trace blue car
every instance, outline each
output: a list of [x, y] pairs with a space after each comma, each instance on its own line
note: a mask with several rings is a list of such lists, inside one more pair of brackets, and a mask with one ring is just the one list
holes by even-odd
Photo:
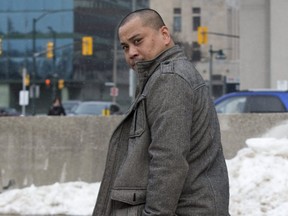
[[230, 93], [222, 96], [214, 101], [215, 106], [217, 113], [227, 113], [225, 114], [232, 113], [271, 113], [288, 112], [288, 91], [261, 90], [259, 91], [242, 91]]

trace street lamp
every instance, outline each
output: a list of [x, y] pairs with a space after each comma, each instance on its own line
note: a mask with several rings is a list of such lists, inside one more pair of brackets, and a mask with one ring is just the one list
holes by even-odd
[[52, 33], [53, 41], [53, 78], [52, 95], [52, 99], [53, 101], [56, 96], [56, 94], [57, 90], [56, 85], [58, 77], [58, 74], [56, 68], [56, 33], [54, 29], [50, 26], [47, 26], [48, 30]]
[[209, 86], [210, 96], [213, 97], [212, 81], [213, 69], [213, 55], [216, 54], [217, 54], [217, 59], [226, 59], [226, 58], [225, 54], [224, 54], [222, 49], [218, 50], [213, 50], [212, 44], [211, 46], [210, 44], [209, 51], [210, 55], [209, 68], [209, 77], [210, 81], [209, 82]]

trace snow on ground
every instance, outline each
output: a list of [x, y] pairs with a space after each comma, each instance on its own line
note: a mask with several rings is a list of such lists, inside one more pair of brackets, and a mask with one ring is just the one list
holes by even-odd
[[245, 141], [248, 147], [239, 151], [235, 157], [227, 162], [230, 180], [230, 210], [231, 216], [288, 216], [288, 174], [287, 170], [288, 166], [288, 121], [285, 121], [280, 125], [270, 130], [260, 138], [252, 138]]
[[83, 182], [71, 182], [67, 183], [56, 183], [52, 185], [38, 187], [32, 186], [22, 189], [14, 189], [0, 194], [0, 214], [10, 214], [33, 215], [60, 215], [58, 214], [67, 215], [91, 215], [96, 201], [97, 195], [99, 189], [100, 183], [96, 183], [90, 184]]
[[[287, 216], [288, 208], [288, 174], [287, 170], [288, 164], [288, 121], [270, 130], [261, 138], [252, 138], [245, 141], [248, 147], [241, 150], [238, 153], [233, 159], [227, 160], [230, 182], [230, 210], [231, 216]], [[99, 189], [100, 183], [70, 182], [66, 183], [56, 183], [52, 185], [38, 187], [32, 186], [22, 189], [15, 189], [3, 192], [0, 196], [0, 214], [44, 215], [54, 215], [58, 214], [67, 215], [91, 215], [92, 213]]]

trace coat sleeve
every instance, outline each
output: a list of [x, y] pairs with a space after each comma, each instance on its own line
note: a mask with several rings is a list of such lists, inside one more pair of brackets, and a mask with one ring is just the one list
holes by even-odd
[[192, 121], [193, 107], [193, 92], [189, 84], [183, 78], [178, 75], [173, 73], [164, 74], [158, 76], [152, 85], [147, 96], [146, 105], [148, 122], [151, 132], [151, 143], [149, 147], [149, 155], [151, 159], [149, 167], [149, 173], [147, 190], [146, 203], [142, 215], [147, 216], [174, 216], [177, 206], [178, 201], [182, 191], [188, 171], [189, 166], [186, 158], [190, 151], [190, 137]]

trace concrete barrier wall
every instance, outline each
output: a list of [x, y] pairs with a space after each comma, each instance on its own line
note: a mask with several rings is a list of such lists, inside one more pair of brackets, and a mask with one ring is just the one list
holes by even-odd
[[42, 116], [40, 117], [10, 117], [0, 118], [0, 166], [2, 177], [2, 186], [7, 185], [10, 179], [15, 180], [17, 187], [24, 187], [33, 184], [37, 186], [42, 185], [52, 184], [56, 182], [81, 181], [91, 182], [100, 181], [102, 176], [109, 139], [115, 126], [119, 123], [122, 117], [118, 116], [112, 117], [50, 117]]
[[224, 153], [226, 159], [230, 159], [234, 157], [240, 149], [248, 146], [244, 143], [247, 139], [252, 138], [262, 137], [266, 133], [272, 128], [284, 123], [287, 124], [288, 117], [288, 113], [277, 113], [273, 114], [249, 114], [219, 115], [219, 119], [221, 130], [222, 141]]
[[[6, 186], [10, 180], [14, 180], [16, 184], [15, 187], [21, 188], [33, 184], [37, 186], [52, 184], [56, 182], [82, 181], [91, 182], [101, 181], [109, 140], [112, 133], [116, 126], [124, 116], [100, 117], [56, 117], [40, 116], [38, 117], [4, 117], [0, 118], [0, 167], [2, 178], [0, 185]], [[247, 114], [243, 115], [219, 115], [220, 124], [222, 133], [222, 139], [225, 157], [229, 159], [235, 156], [239, 149], [245, 147], [245, 140], [248, 138], [259, 137], [269, 129], [288, 119], [288, 114]]]

